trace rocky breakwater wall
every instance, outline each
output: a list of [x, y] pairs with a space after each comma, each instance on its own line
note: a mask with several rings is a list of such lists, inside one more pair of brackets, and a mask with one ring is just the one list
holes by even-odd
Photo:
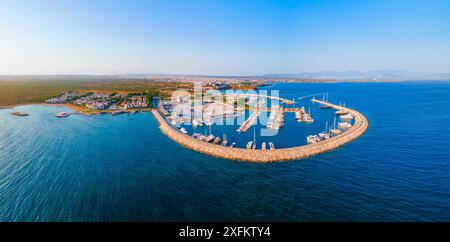
[[224, 147], [220, 145], [216, 145], [199, 140], [178, 131], [168, 124], [156, 109], [151, 111], [158, 122], [160, 126], [161, 131], [172, 140], [185, 147], [199, 152], [208, 155], [220, 158], [234, 160], [249, 162], [260, 163], [279, 162], [284, 161], [297, 160], [309, 157], [335, 149], [348, 143], [354, 140], [363, 134], [368, 128], [368, 120], [361, 114], [354, 110], [330, 104], [333, 108], [347, 111], [355, 117], [355, 123], [353, 127], [339, 135], [327, 140], [318, 143], [302, 146], [282, 149], [270, 150], [251, 150], [239, 148]]

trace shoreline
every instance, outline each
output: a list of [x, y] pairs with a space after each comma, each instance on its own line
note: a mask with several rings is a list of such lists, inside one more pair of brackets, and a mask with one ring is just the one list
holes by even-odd
[[39, 102], [37, 103], [26, 103], [17, 105], [7, 106], [0, 106], [0, 109], [13, 109], [17, 107], [26, 106], [54, 106], [65, 107], [70, 109], [75, 112], [75, 113], [89, 116], [93, 115], [112, 114], [117, 111], [127, 113], [145, 112], [149, 112], [153, 109], [151, 108], [132, 109], [124, 110], [118, 110], [114, 111], [110, 110], [92, 110], [69, 103], [54, 104], [48, 103]]
[[[367, 118], [357, 111], [352, 109], [317, 100], [314, 101], [318, 103], [328, 105], [337, 110], [343, 110], [349, 112], [355, 119], [355, 124], [348, 130], [332, 138], [317, 143], [294, 147], [271, 150], [250, 150], [242, 148], [233, 148], [214, 144], [201, 141], [190, 136], [180, 132], [168, 124], [156, 108], [149, 108], [137, 110], [120, 111], [126, 113], [147, 112], [151, 112], [158, 123], [160, 131], [169, 138], [180, 145], [192, 150], [211, 156], [224, 159], [241, 161], [253, 163], [265, 163], [282, 162], [303, 159], [333, 150], [353, 141], [365, 133], [369, 126]], [[36, 105], [34, 106], [62, 106], [70, 109], [80, 114], [87, 115], [92, 115], [109, 114], [114, 115], [114, 111], [106, 110], [93, 110], [93, 112], [86, 113], [86, 110], [73, 104], [28, 103], [12, 107]]]
[[369, 125], [367, 118], [355, 110], [320, 101], [315, 101], [319, 103], [330, 105], [333, 109], [340, 110], [344, 110], [352, 114], [355, 119], [355, 124], [348, 130], [338, 135], [327, 140], [312, 144], [295, 147], [272, 150], [251, 150], [240, 148], [232, 148], [201, 141], [178, 131], [168, 124], [167, 122], [155, 108], [151, 111], [154, 117], [159, 124], [159, 127], [162, 133], [175, 142], [184, 147], [207, 155], [219, 158], [254, 163], [269, 163], [290, 161], [303, 159], [333, 150], [342, 146], [355, 140], [367, 131]]

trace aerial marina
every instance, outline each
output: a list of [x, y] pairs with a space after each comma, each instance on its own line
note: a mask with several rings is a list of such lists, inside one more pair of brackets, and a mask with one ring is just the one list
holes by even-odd
[[[363, 115], [341, 104], [337, 105], [328, 102], [329, 94], [322, 94], [321, 101], [314, 96], [309, 100], [300, 97], [300, 102], [266, 94], [244, 93], [226, 95], [224, 100], [208, 92], [202, 93], [202, 100], [192, 105], [191, 98], [184, 96], [177, 96], [171, 100], [153, 96], [144, 93], [104, 92], [99, 91], [93, 92], [69, 91], [60, 95], [46, 99], [45, 105], [67, 106], [76, 112], [60, 112], [53, 114], [57, 118], [65, 118], [77, 113], [88, 115], [97, 114], [109, 114], [113, 116], [127, 113], [131, 114], [150, 111], [159, 123], [161, 131], [167, 136], [181, 145], [208, 155], [234, 160], [253, 162], [272, 162], [294, 160], [311, 156], [331, 150], [350, 142], [364, 133], [368, 126], [368, 121]], [[296, 138], [287, 143], [284, 138], [293, 134]], [[28, 113], [14, 112], [14, 116], [28, 116]], [[326, 123], [324, 130], [316, 128], [322, 123]], [[324, 117], [322, 113], [333, 116], [334, 120]]]
[[[310, 106], [307, 113], [304, 106], [297, 108], [295, 102], [283, 99], [278, 99], [283, 105], [275, 105], [268, 108], [264, 107], [265, 101], [260, 100], [252, 101], [253, 105], [241, 116], [249, 116], [239, 126], [238, 130], [222, 129], [214, 123], [217, 116], [210, 113], [205, 114], [202, 121], [201, 117], [189, 119], [179, 116], [179, 112], [173, 115], [174, 103], [167, 101], [160, 101], [157, 109], [151, 110], [160, 126], [161, 131], [167, 136], [181, 145], [207, 155], [234, 160], [262, 163], [296, 160], [312, 156], [335, 149], [357, 138], [368, 129], [368, 121], [364, 116], [355, 110], [323, 101], [328, 99], [328, 94], [322, 101], [312, 97], [311, 104], [319, 104], [318, 110], [333, 109], [334, 121], [332, 126], [327, 120], [324, 131], [306, 136], [304, 145], [276, 148], [274, 142], [268, 137], [262, 140], [257, 139], [256, 130], [264, 128], [258, 124], [263, 113], [269, 113], [267, 121], [263, 126], [270, 130], [278, 131], [283, 128], [285, 120], [285, 113], [294, 113], [293, 120], [299, 123], [311, 124], [315, 121], [312, 117]], [[244, 134], [252, 128], [252, 139], [245, 141]], [[220, 134], [215, 134], [212, 129], [225, 132], [222, 139]], [[249, 103], [253, 96], [242, 97]], [[276, 99], [269, 96], [263, 96], [259, 98]], [[188, 108], [187, 112], [191, 114], [195, 111]], [[204, 123], [206, 127], [199, 127], [199, 123]], [[203, 133], [193, 131], [201, 129]], [[339, 116], [340, 112], [347, 113]], [[227, 147], [228, 142], [233, 143]], [[240, 116], [235, 114], [234, 118]], [[233, 110], [237, 110], [237, 106]], [[230, 137], [234, 139], [230, 141]]]
[[[86, 1], [80, 0], [47, 1], [21, 0], [1, 2], [0, 73], [0, 222], [9, 223], [119, 223], [116, 230], [93, 229], [100, 236], [136, 236], [140, 232], [150, 239], [159, 237], [181, 240], [279, 240], [289, 238], [319, 237], [326, 232], [322, 222], [351, 223], [450, 222], [450, 0], [311, 1], [307, 0], [234, 1], [220, 0]], [[327, 232], [332, 238], [358, 236], [353, 229], [338, 229], [339, 233]], [[310, 229], [307, 223], [317, 224], [322, 234]], [[71, 234], [82, 236], [83, 228], [77, 227]], [[38, 228], [40, 234], [52, 235], [56, 233]], [[399, 231], [404, 237], [418, 231]], [[140, 231], [136, 223], [144, 223], [145, 229]], [[132, 232], [126, 232], [129, 221]], [[385, 236], [380, 229], [375, 235]]]

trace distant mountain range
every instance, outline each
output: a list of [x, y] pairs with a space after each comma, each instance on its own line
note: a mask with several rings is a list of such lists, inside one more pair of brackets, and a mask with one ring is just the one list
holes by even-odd
[[301, 72], [297, 73], [275, 74], [266, 74], [262, 77], [271, 78], [281, 78], [304, 79], [324, 79], [347, 80], [450, 80], [450, 73], [442, 73], [430, 74], [418, 73], [409, 71], [387, 70], [381, 70], [379, 71], [371, 71], [367, 72], [353, 71], [338, 72], [334, 71], [314, 72]]
[[192, 78], [213, 79], [215, 78], [220, 79], [239, 79], [244, 80], [263, 79], [267, 80], [271, 79], [290, 80], [301, 80], [322, 81], [326, 80], [349, 81], [391, 81], [414, 80], [450, 80], [450, 73], [419, 73], [410, 71], [394, 70], [380, 70], [367, 72], [355, 71], [348, 71], [340, 72], [334, 71], [312, 72], [284, 73], [274, 73], [270, 74], [246, 76], [220, 75], [183, 74], [131, 74], [101, 75], [23, 75], [0, 75], [0, 80], [4, 81], [25, 80], [71, 80], [75, 81], [79, 80], [90, 81], [101, 81], [125, 79], [129, 80], [136, 79], [159, 79], [163, 80]]

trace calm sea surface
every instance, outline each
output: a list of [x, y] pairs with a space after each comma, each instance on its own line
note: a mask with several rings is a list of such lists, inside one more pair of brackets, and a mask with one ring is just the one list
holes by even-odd
[[[29, 117], [17, 117], [10, 115], [11, 110], [0, 110], [0, 221], [237, 221], [450, 221], [450, 82], [405, 82], [399, 83], [285, 84], [278, 84], [264, 88], [280, 90], [280, 96], [290, 99], [310, 94], [328, 92], [330, 101], [337, 103], [342, 100], [368, 117], [370, 124], [369, 130], [357, 140], [339, 149], [304, 160], [272, 164], [251, 164], [208, 157], [179, 146], [160, 133], [156, 122], [150, 113], [112, 116], [108, 115], [94, 116], [73, 115], [64, 119], [55, 119], [52, 114], [63, 111], [71, 111], [63, 107], [33, 106], [21, 106], [13, 110], [30, 113]], [[273, 141], [278, 148], [304, 144], [306, 135], [324, 131], [326, 121], [333, 122], [333, 111], [320, 109], [305, 101], [301, 105], [311, 109], [315, 123], [311, 125], [299, 124], [293, 121], [293, 116], [286, 115], [286, 126], [276, 137], [257, 137], [258, 142]], [[239, 136], [233, 127], [214, 127], [212, 132], [217, 135], [227, 134], [228, 139], [242, 146], [253, 137], [253, 130]]]

